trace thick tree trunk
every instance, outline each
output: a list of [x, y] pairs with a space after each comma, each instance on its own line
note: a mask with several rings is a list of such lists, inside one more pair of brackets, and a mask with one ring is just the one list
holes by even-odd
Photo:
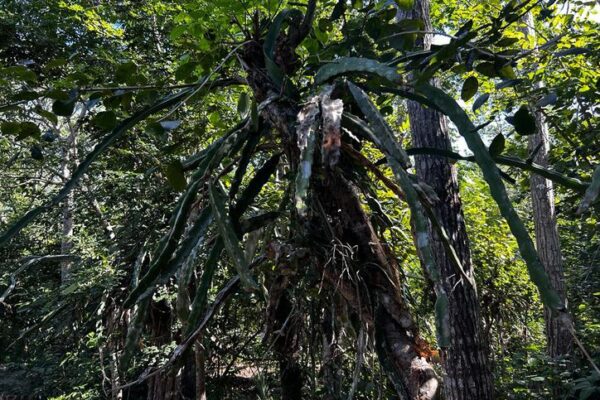
[[[541, 261], [550, 279], [552, 286], [559, 295], [562, 303], [567, 305], [563, 263], [556, 218], [553, 182], [533, 173], [530, 178], [530, 188], [535, 229], [536, 246]], [[545, 308], [544, 312], [547, 340], [547, 350], [550, 357], [557, 357], [569, 354], [573, 343], [569, 328], [570, 318], [553, 318], [550, 309]], [[548, 159], [550, 147], [548, 128], [542, 112], [538, 110], [535, 114], [537, 132], [529, 137], [529, 152], [535, 152], [533, 162], [546, 168], [549, 164]], [[531, 13], [527, 13], [523, 19], [525, 26], [523, 31], [526, 36], [535, 38], [534, 23]], [[538, 88], [542, 87], [541, 83], [538, 83]]]
[[354, 296], [351, 291], [340, 288], [336, 273], [332, 279], [327, 277], [359, 314], [364, 324], [374, 330], [379, 358], [399, 397], [404, 400], [430, 400], [438, 397], [438, 380], [435, 372], [423, 356], [422, 341], [419, 337], [418, 330], [401, 296], [401, 283], [399, 275], [399, 269], [394, 260], [388, 253], [377, 236], [350, 183], [344, 177], [330, 172], [327, 179], [321, 182], [314, 180], [314, 191], [332, 225], [337, 240], [356, 249], [355, 257], [359, 267], [359, 279], [365, 283], [366, 296]]
[[[337, 229], [335, 237], [344, 246], [354, 246], [357, 250], [357, 263], [362, 283], [339, 282], [333, 276], [334, 289], [344, 291], [340, 287], [355, 285], [353, 289], [341, 294], [361, 317], [362, 321], [371, 331], [375, 331], [380, 359], [401, 400], [432, 400], [438, 397], [438, 379], [435, 372], [422, 355], [417, 327], [402, 298], [398, 266], [382, 245], [361, 205], [360, 201], [349, 182], [337, 172], [328, 171], [316, 164], [311, 185], [312, 198], [320, 202], [327, 218]], [[296, 171], [299, 160], [299, 153], [295, 129], [299, 108], [297, 104], [282, 97], [263, 104], [261, 115], [278, 133], [292, 171]], [[261, 103], [270, 96], [282, 92], [270, 82], [265, 66], [263, 49], [258, 38], [255, 42], [249, 42], [242, 57], [247, 74], [247, 80], [254, 93], [257, 102]], [[275, 58], [284, 72], [291, 73], [297, 65], [294, 48], [308, 32], [312, 16], [303, 21], [300, 27], [290, 26], [287, 34], [281, 34], [277, 41]], [[282, 363], [282, 387], [284, 392], [296, 385], [293, 378], [298, 377], [298, 369], [293, 360]], [[312, 242], [318, 247], [320, 238], [327, 229], [329, 222], [315, 216], [312, 222], [316, 230]], [[301, 396], [301, 387], [296, 387], [288, 398], [295, 399]], [[362, 301], [353, 298], [357, 291], [367, 292]], [[291, 310], [286, 311], [285, 304], [279, 304], [282, 314], [289, 315]], [[257, 19], [255, 37], [260, 38], [260, 25]], [[308, 9], [314, 11], [315, 2], [310, 0]], [[324, 273], [327, 279], [328, 271], [325, 267]], [[302, 221], [302, 227], [305, 222], [310, 225], [311, 221]]]
[[[442, 360], [444, 371], [444, 392], [447, 400], [488, 399], [494, 398], [493, 383], [488, 356], [489, 350], [483, 339], [481, 326], [479, 306], [476, 288], [460, 276], [438, 234], [430, 227], [434, 257], [440, 269], [444, 287], [449, 299], [448, 309], [451, 334], [449, 348], [442, 349]], [[440, 199], [433, 208], [436, 217], [446, 231], [467, 275], [472, 276], [473, 272], [470, 250], [459, 194], [456, 168], [444, 157], [424, 155], [415, 156], [416, 171], [419, 179], [432, 187]], [[452, 150], [445, 117], [437, 111], [425, 108], [413, 101], [409, 101], [408, 106], [413, 146]], [[425, 22], [425, 31], [431, 31], [428, 0], [416, 0], [413, 11], [408, 13], [402, 13], [402, 18], [419, 18]], [[427, 34], [423, 41], [423, 47], [429, 49], [431, 38]]]

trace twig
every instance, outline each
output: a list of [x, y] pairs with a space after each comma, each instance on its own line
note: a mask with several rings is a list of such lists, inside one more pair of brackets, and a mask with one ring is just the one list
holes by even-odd
[[585, 357], [589, 362], [595, 371], [600, 375], [600, 369], [596, 364], [581, 342], [578, 338], [574, 329], [571, 322], [569, 326], [569, 331], [571, 334], [575, 342]]

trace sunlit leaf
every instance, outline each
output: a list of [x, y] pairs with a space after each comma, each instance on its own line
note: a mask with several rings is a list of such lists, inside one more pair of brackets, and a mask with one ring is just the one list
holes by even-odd
[[402, 79], [394, 67], [390, 67], [375, 60], [355, 57], [342, 57], [324, 65], [317, 72], [315, 79], [315, 84], [321, 84], [336, 76], [351, 73], [366, 73], [378, 75], [392, 82], [399, 83]]

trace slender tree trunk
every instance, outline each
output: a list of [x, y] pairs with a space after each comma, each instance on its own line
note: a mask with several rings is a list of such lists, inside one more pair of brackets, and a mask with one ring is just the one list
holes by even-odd
[[[72, 191], [67, 196], [63, 202], [62, 217], [61, 254], [70, 254], [73, 246], [73, 241], [74, 217], [73, 213], [74, 209], [74, 195]], [[63, 159], [61, 165], [61, 170], [62, 178], [65, 182], [71, 178], [72, 170], [72, 165], [77, 162], [77, 155], [76, 128], [69, 123], [69, 133], [64, 144], [63, 153]], [[66, 284], [70, 279], [72, 261], [68, 260], [61, 263], [61, 285]]]
[[[450, 346], [442, 351], [441, 357], [444, 370], [444, 393], [448, 400], [493, 399], [493, 381], [488, 358], [489, 349], [483, 338], [480, 317], [480, 311], [476, 288], [461, 277], [437, 233], [430, 226], [434, 256], [442, 275], [444, 288], [449, 298], [448, 308], [451, 331]], [[466, 231], [459, 192], [456, 168], [445, 157], [420, 155], [415, 157], [416, 171], [420, 180], [431, 186], [441, 200], [433, 206], [435, 216], [446, 231], [467, 275], [472, 277], [473, 271], [469, 243]], [[446, 119], [441, 113], [424, 107], [413, 101], [408, 101], [408, 108], [413, 146], [451, 150], [451, 146]], [[429, 0], [417, 0], [412, 11], [407, 13], [401, 13], [403, 18], [418, 18], [424, 21], [426, 31], [432, 30], [429, 14]], [[430, 49], [431, 39], [427, 34], [422, 44], [425, 49]]]
[[[340, 357], [341, 355], [338, 347], [339, 331], [336, 321], [335, 310], [335, 302], [333, 299], [331, 304], [327, 305], [324, 314], [322, 324], [323, 356], [322, 377], [323, 387], [325, 392], [322, 400], [341, 400], [341, 394]], [[334, 294], [330, 298], [335, 299]]]
[[195, 384], [196, 400], [206, 400], [206, 353], [199, 337], [196, 342], [194, 351], [195, 357]]
[[[557, 226], [553, 185], [552, 181], [535, 174], [530, 175], [530, 188], [537, 250], [541, 261], [550, 279], [552, 286], [559, 295], [562, 303], [567, 304], [564, 272], [562, 254]], [[570, 318], [554, 318], [549, 308], [545, 307], [544, 314], [547, 339], [547, 350], [550, 357], [558, 357], [569, 354], [573, 344], [571, 335], [569, 331]], [[534, 153], [533, 162], [547, 168], [549, 164], [548, 160], [550, 147], [548, 128], [542, 110], [535, 110], [536, 134], [529, 136], [528, 146], [530, 153]], [[534, 22], [531, 13], [527, 13], [523, 19], [524, 24], [523, 33], [528, 37], [533, 38], [535, 43], [536, 36], [533, 27]], [[537, 82], [535, 88], [543, 88], [543, 83]]]

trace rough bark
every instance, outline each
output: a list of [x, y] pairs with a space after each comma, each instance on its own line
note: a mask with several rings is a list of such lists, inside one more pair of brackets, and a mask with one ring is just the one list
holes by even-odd
[[[553, 182], [532, 173], [530, 180], [530, 189], [535, 230], [536, 246], [541, 260], [554, 288], [560, 296], [562, 302], [566, 305], [566, 292], [562, 256], [556, 218], [554, 199]], [[545, 307], [544, 313], [547, 341], [547, 352], [552, 357], [556, 357], [570, 353], [572, 346], [572, 340], [569, 330], [568, 319], [560, 318], [553, 318], [551, 311]], [[550, 147], [548, 132], [548, 128], [541, 110], [537, 110], [535, 114], [536, 126], [536, 133], [530, 136], [528, 142], [529, 152], [536, 152], [532, 161], [546, 168], [549, 164], [548, 159]], [[523, 30], [526, 36], [535, 38], [535, 33], [532, 28], [534, 20], [529, 12], [524, 18], [525, 26]], [[537, 88], [542, 87], [539, 82]]]
[[[422, 356], [421, 343], [416, 326], [402, 299], [398, 267], [393, 258], [388, 255], [376, 234], [350, 183], [337, 172], [327, 171], [321, 166], [315, 170], [311, 184], [312, 198], [320, 201], [329, 220], [334, 221], [338, 228], [336, 238], [345, 245], [355, 246], [358, 250], [358, 263], [365, 288], [360, 288], [367, 294], [363, 299], [369, 305], [352, 303], [352, 292], [346, 300], [359, 313], [364, 324], [376, 334], [380, 358], [399, 397], [404, 400], [432, 400], [438, 396], [438, 379], [433, 369]], [[272, 94], [281, 93], [281, 88], [275, 87], [268, 77], [260, 37], [260, 23], [256, 22], [255, 41], [251, 41], [245, 48], [242, 58], [248, 81], [257, 102], [261, 103], [268, 98], [272, 100], [262, 107], [261, 115], [279, 135], [291, 170], [295, 171], [298, 164], [299, 154], [295, 132], [296, 118], [300, 110], [296, 102], [281, 98], [273, 99]], [[282, 70], [290, 75], [296, 67], [294, 50], [289, 43], [300, 43], [301, 39], [295, 37], [296, 28], [291, 26], [287, 34], [295, 39], [291, 42], [283, 32], [277, 40], [277, 53], [274, 58]], [[310, 242], [320, 246], [319, 237], [327, 228], [325, 221], [316, 217], [317, 235]], [[294, 375], [294, 367], [282, 370], [282, 386], [286, 386], [285, 377]], [[296, 390], [294, 394], [300, 396], [301, 390]]]
[[[339, 241], [356, 249], [355, 257], [359, 267], [358, 273], [366, 288], [366, 295], [357, 303], [352, 304], [356, 297], [347, 298], [360, 317], [375, 334], [379, 356], [384, 368], [401, 399], [413, 399], [417, 400], [434, 399], [438, 396], [438, 380], [434, 370], [422, 355], [423, 351], [417, 328], [401, 296], [401, 284], [398, 267], [393, 258], [389, 256], [374, 230], [369, 219], [362, 208], [359, 200], [350, 183], [342, 176], [332, 173], [323, 182], [315, 181], [314, 192], [322, 206], [334, 230], [336, 237]], [[368, 307], [363, 306], [366, 301]]]
[[[559, 295], [562, 303], [567, 305], [566, 296], [566, 290], [563, 263], [555, 209], [554, 189], [552, 181], [536, 174], [530, 174], [530, 187], [536, 243], [536, 247], [541, 261], [553, 287]], [[544, 313], [547, 342], [547, 351], [550, 357], [558, 357], [569, 354], [573, 344], [572, 337], [569, 330], [570, 318], [556, 318], [552, 315], [551, 310], [545, 307]], [[550, 145], [548, 128], [541, 110], [535, 111], [536, 131], [534, 135], [529, 136], [528, 146], [531, 153], [535, 152], [533, 162], [543, 167], [549, 167], [549, 155]], [[531, 13], [527, 13], [524, 17], [525, 26], [523, 32], [526, 36], [535, 38], [534, 23]], [[536, 88], [541, 88], [542, 84], [538, 83]]]
[[[493, 383], [488, 356], [489, 350], [483, 338], [480, 318], [479, 303], [475, 287], [461, 277], [438, 235], [430, 226], [430, 232], [434, 257], [440, 269], [444, 288], [449, 300], [448, 309], [451, 334], [449, 347], [441, 350], [441, 357], [444, 370], [444, 392], [447, 400], [488, 399], [494, 398]], [[424, 155], [417, 155], [414, 160], [418, 177], [433, 188], [440, 200], [432, 206], [435, 216], [446, 231], [467, 275], [472, 276], [473, 272], [469, 243], [466, 231], [459, 192], [456, 168], [444, 157]], [[451, 146], [446, 119], [441, 113], [424, 107], [413, 101], [408, 101], [408, 108], [413, 146], [451, 150]], [[425, 22], [425, 31], [431, 31], [428, 0], [416, 0], [413, 11], [406, 13], [401, 13], [400, 18], [419, 18]], [[426, 34], [421, 44], [426, 50], [431, 46], [431, 36]]]
[[[540, 176], [532, 174], [530, 178], [530, 186], [535, 232], [536, 246], [541, 260], [554, 288], [560, 296], [562, 302], [566, 305], [566, 290], [562, 257], [555, 210], [553, 186], [552, 182]], [[573, 344], [567, 320], [562, 318], [553, 318], [550, 310], [545, 306], [544, 313], [547, 341], [547, 350], [550, 357], [558, 357], [570, 353]], [[534, 152], [539, 146], [539, 150], [534, 158], [534, 162], [544, 166], [548, 166], [548, 153], [549, 149], [548, 128], [540, 112], [535, 112], [537, 133], [529, 138], [529, 149]]]

